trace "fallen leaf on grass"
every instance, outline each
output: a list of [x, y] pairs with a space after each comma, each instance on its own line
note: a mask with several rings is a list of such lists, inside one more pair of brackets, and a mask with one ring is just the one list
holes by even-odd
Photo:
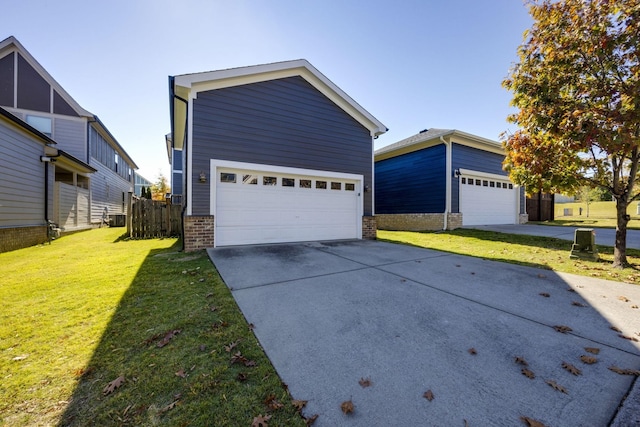
[[296, 409], [297, 412], [301, 412], [308, 402], [309, 401], [303, 400], [294, 400], [296, 399], [292, 400], [292, 404]]
[[517, 356], [515, 358], [515, 363], [525, 366], [528, 366], [528, 363], [523, 357]]
[[255, 325], [253, 323], [249, 323], [248, 328], [251, 332], [252, 331], [255, 329]]
[[569, 327], [564, 325], [557, 325], [553, 327], [555, 330], [562, 333], [566, 333], [572, 331], [572, 328]]
[[528, 417], [522, 416], [519, 418], [529, 427], [547, 427], [543, 423], [534, 419]]
[[276, 400], [276, 396], [273, 394], [269, 394], [265, 399], [264, 403], [267, 405], [269, 409], [273, 410], [277, 410], [283, 408], [284, 406], [283, 404]]
[[597, 358], [596, 358], [592, 356], [583, 355], [579, 357], [581, 361], [586, 364], [594, 364], [597, 362]]
[[369, 377], [365, 378], [361, 378], [359, 381], [360, 386], [364, 388], [369, 387], [373, 384], [372, 383]]
[[556, 382], [552, 380], [546, 380], [545, 382], [554, 389], [561, 392], [565, 394], [568, 394], [567, 389]]
[[245, 373], [239, 372], [236, 378], [239, 382], [242, 382], [247, 380], [247, 374]]
[[107, 395], [112, 393], [118, 388], [125, 382], [125, 377], [123, 376], [119, 376], [114, 380], [108, 383], [103, 390], [103, 395]]
[[214, 305], [210, 306], [210, 311], [213, 312], [217, 311], [218, 307], [216, 306], [212, 306]]
[[530, 370], [526, 368], [522, 368], [521, 371], [521, 373], [525, 376], [530, 379], [535, 379], [535, 373]]
[[209, 298], [213, 296], [214, 295], [213, 292], [209, 292], [205, 297], [205, 298]]
[[217, 330], [221, 328], [225, 328], [229, 326], [228, 322], [224, 321], [220, 322], [217, 322], [212, 325], [212, 328], [215, 330]]
[[543, 293], [539, 293], [539, 295], [545, 297], [545, 298], [549, 298], [550, 296], [550, 294], [545, 292], [541, 292]]
[[238, 345], [241, 340], [239, 338], [238, 340], [229, 344], [224, 346], [226, 352], [230, 352]]
[[231, 358], [231, 363], [233, 364], [238, 363], [242, 363], [246, 367], [251, 367], [256, 366], [256, 362], [252, 360], [249, 360], [240, 353], [242, 352], [236, 352]]
[[344, 401], [341, 405], [341, 409], [344, 414], [349, 414], [354, 412], [354, 405], [351, 399], [347, 401]]
[[608, 368], [608, 369], [612, 371], [621, 375], [629, 375], [640, 376], [640, 370], [627, 369], [623, 369], [616, 366], [612, 366]]
[[181, 369], [175, 373], [175, 375], [180, 377], [182, 378], [186, 378], [187, 375], [186, 374], [184, 370], [185, 369]]
[[271, 415], [264, 415], [259, 414], [258, 416], [253, 418], [253, 423], [252, 421], [251, 427], [268, 427], [268, 422], [271, 418]]
[[599, 354], [600, 350], [599, 348], [589, 347], [585, 347], [585, 351], [595, 355]]
[[12, 361], [21, 361], [26, 359], [30, 356], [28, 354], [27, 355], [23, 355], [17, 356], [12, 358]]
[[313, 425], [319, 416], [318, 414], [314, 414], [313, 416], [306, 418], [305, 419], [305, 423], [308, 427], [309, 426]]
[[160, 410], [160, 413], [164, 413], [175, 408], [175, 407], [179, 402], [179, 400], [176, 400], [164, 407]]
[[588, 306], [577, 301], [573, 301], [572, 304], [573, 306], [582, 307], [586, 307]]
[[562, 367], [566, 370], [572, 374], [577, 376], [582, 374], [581, 370], [574, 366], [574, 365], [564, 362], [562, 362]]
[[423, 395], [423, 397], [429, 401], [429, 402], [433, 400], [435, 397], [433, 392], [431, 391], [433, 390], [427, 390]]
[[177, 329], [168, 332], [164, 335], [163, 339], [158, 342], [157, 345], [158, 348], [161, 348], [167, 345], [175, 336], [181, 332], [182, 331]]

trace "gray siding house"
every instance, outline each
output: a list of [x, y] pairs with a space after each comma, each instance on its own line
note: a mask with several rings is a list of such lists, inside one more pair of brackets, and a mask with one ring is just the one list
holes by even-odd
[[[82, 108], [52, 77], [13, 36], [0, 42], [0, 106], [56, 143], [56, 147], [63, 153], [49, 168], [54, 180], [50, 188], [52, 192], [52, 206], [46, 219], [51, 220], [67, 231], [85, 229], [101, 223], [104, 215], [126, 214], [128, 194], [134, 192], [134, 171], [137, 166], [98, 117]], [[76, 168], [76, 160], [89, 167]]]
[[[42, 243], [47, 240], [47, 221], [55, 209], [66, 209], [68, 216], [75, 215], [76, 211], [69, 194], [63, 194], [58, 199], [54, 198], [56, 170], [51, 161], [54, 161], [66, 170], [71, 171], [77, 176], [87, 179], [96, 170], [65, 152], [57, 149], [55, 141], [6, 110], [0, 107], [0, 253]], [[69, 204], [66, 208], [60, 205]]]
[[171, 140], [173, 161], [180, 158], [182, 166], [172, 168], [180, 171], [183, 183], [181, 192], [184, 208], [184, 242], [186, 250], [217, 246], [300, 241], [375, 237], [373, 198], [373, 140], [387, 128], [305, 60], [291, 61], [170, 77]]

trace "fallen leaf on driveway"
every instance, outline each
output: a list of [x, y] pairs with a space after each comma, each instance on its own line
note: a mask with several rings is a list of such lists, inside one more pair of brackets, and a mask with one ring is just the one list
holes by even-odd
[[626, 298], [628, 297], [623, 296], [619, 296], [618, 299], [624, 302], [630, 302], [630, 299]]
[[546, 427], [543, 423], [534, 419], [527, 417], [521, 416], [520, 419], [529, 427]]
[[597, 358], [596, 358], [592, 356], [583, 355], [579, 357], [581, 361], [586, 364], [594, 364], [597, 362]]
[[587, 307], [586, 305], [581, 303], [577, 301], [573, 301], [572, 304], [573, 306], [582, 307]]
[[108, 383], [103, 390], [103, 395], [107, 395], [112, 393], [113, 392], [122, 385], [125, 381], [125, 377], [123, 376], [119, 376], [114, 380]]
[[517, 356], [515, 358], [515, 363], [525, 366], [528, 366], [528, 363], [523, 357]]
[[566, 333], [572, 331], [572, 328], [569, 327], [564, 325], [557, 325], [553, 327], [555, 330], [562, 333]]
[[574, 366], [574, 365], [564, 362], [562, 362], [562, 367], [566, 370], [572, 374], [577, 376], [582, 374], [581, 370]]
[[536, 276], [539, 278], [546, 278], [547, 276], [543, 274], [541, 274], [541, 273]]
[[596, 355], [599, 354], [600, 350], [599, 348], [589, 347], [585, 347], [585, 351]]
[[608, 368], [608, 369], [612, 371], [621, 375], [629, 375], [640, 376], [640, 372], [639, 370], [627, 369], [623, 369], [616, 366], [612, 366]]
[[530, 370], [526, 368], [522, 368], [521, 373], [525, 376], [530, 379], [535, 379], [535, 373]]
[[615, 326], [611, 326], [610, 329], [616, 332], [621, 333], [622, 331], [618, 328]]
[[423, 395], [423, 397], [429, 401], [432, 401], [435, 397], [432, 391], [433, 390], [427, 390]]
[[624, 339], [636, 342], [639, 340], [634, 337], [630, 337], [622, 334], [618, 334], [619, 337]]
[[352, 401], [353, 400], [349, 400], [344, 402], [341, 404], [341, 409], [344, 414], [348, 414], [353, 413], [354, 409], [354, 405]]
[[372, 383], [369, 377], [365, 378], [361, 378], [359, 381], [360, 386], [364, 388], [369, 387], [373, 384]]
[[545, 292], [541, 292], [543, 293], [539, 293], [539, 295], [544, 297], [549, 298], [550, 296], [550, 294]]
[[469, 349], [468, 350], [469, 354], [473, 355], [477, 355], [477, 350], [475, 348], [471, 348]]
[[308, 418], [305, 418], [305, 423], [308, 427], [309, 426], [313, 425], [319, 416], [318, 414], [314, 414], [314, 415]]
[[545, 382], [549, 385], [556, 390], [561, 392], [565, 394], [568, 394], [567, 389], [562, 386], [553, 380], [546, 380]]

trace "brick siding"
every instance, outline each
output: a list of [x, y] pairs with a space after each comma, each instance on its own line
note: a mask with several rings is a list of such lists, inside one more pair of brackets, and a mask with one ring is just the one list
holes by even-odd
[[184, 216], [184, 242], [185, 252], [189, 252], [212, 247], [214, 246], [214, 216]]
[[43, 243], [47, 241], [47, 232], [46, 226], [34, 226], [32, 227], [5, 228], [0, 229], [0, 253], [28, 247]]

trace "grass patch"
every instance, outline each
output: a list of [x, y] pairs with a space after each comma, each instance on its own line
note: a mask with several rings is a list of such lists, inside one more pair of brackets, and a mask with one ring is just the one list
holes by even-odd
[[[616, 203], [612, 201], [601, 202], [603, 201], [589, 203], [589, 215], [587, 218], [587, 205], [583, 202], [562, 203], [555, 204], [555, 221], [549, 221], [541, 222], [539, 224], [550, 225], [597, 228], [615, 228], [617, 225]], [[630, 229], [640, 229], [640, 215], [637, 215], [637, 203], [633, 202], [628, 206], [627, 211], [631, 218], [627, 226]], [[566, 209], [570, 209], [571, 215], [564, 215]], [[582, 214], [579, 213], [582, 208]]]
[[[291, 398], [257, 341], [228, 290], [204, 252], [185, 254], [178, 251], [176, 239], [152, 240], [118, 240], [123, 229], [105, 228], [69, 235], [46, 245], [0, 254], [0, 263], [6, 273], [0, 291], [0, 298], [4, 303], [0, 318], [0, 424], [13, 425], [250, 425], [253, 417], [268, 412], [272, 415], [270, 425], [305, 425], [291, 403]], [[121, 376], [125, 377], [122, 385], [106, 395], [103, 391], [107, 384]], [[264, 403], [269, 394], [284, 406], [272, 411]], [[233, 354], [239, 352], [256, 366], [231, 362]], [[224, 348], [235, 342], [236, 346], [230, 353]]]
[[544, 237], [498, 233], [489, 231], [468, 229], [458, 229], [446, 232], [407, 232], [378, 230], [378, 239], [394, 243], [402, 243], [446, 252], [544, 269], [636, 284], [640, 284], [640, 250], [627, 249], [627, 257], [631, 266], [622, 270], [612, 268], [613, 258], [613, 248], [597, 245], [601, 260], [597, 262], [569, 259], [572, 241]]

